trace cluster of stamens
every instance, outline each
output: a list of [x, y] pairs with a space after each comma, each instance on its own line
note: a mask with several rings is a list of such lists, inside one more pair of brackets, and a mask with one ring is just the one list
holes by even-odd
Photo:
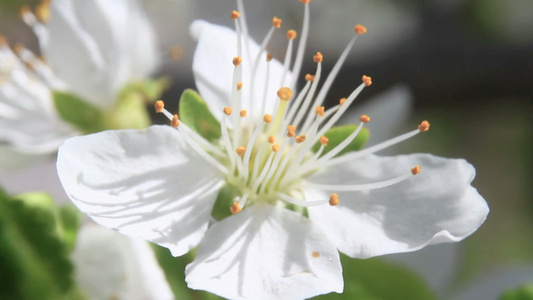
[[[354, 153], [348, 157], [339, 155], [357, 136], [370, 118], [366, 115], [361, 116], [357, 128], [341, 142], [325, 151], [329, 141], [326, 134], [350, 106], [362, 90], [372, 84], [371, 77], [362, 76], [362, 82], [348, 97], [340, 100], [338, 105], [327, 109], [322, 105], [335, 77], [358, 36], [366, 33], [366, 28], [360, 24], [354, 27], [355, 35], [341, 55], [319, 92], [317, 86], [320, 80], [323, 55], [319, 52], [312, 57], [317, 66], [315, 75], [305, 74], [306, 84], [296, 96], [293, 92], [300, 69], [309, 26], [309, 16], [308, 1], [301, 0], [305, 5], [303, 32], [294, 64], [292, 81], [287, 80], [287, 72], [291, 64], [293, 41], [298, 34], [293, 29], [287, 32], [288, 43], [287, 54], [283, 64], [282, 82], [277, 90], [278, 102], [275, 111], [266, 111], [265, 106], [267, 88], [272, 84], [268, 80], [269, 64], [272, 57], [267, 53], [267, 73], [263, 97], [255, 96], [253, 89], [243, 96], [243, 85], [254, 86], [259, 58], [263, 55], [273, 31], [281, 27], [282, 22], [278, 17], [273, 18], [272, 27], [262, 44], [254, 60], [250, 59], [251, 64], [242, 57], [243, 49], [241, 38], [247, 41], [245, 21], [240, 22], [241, 13], [233, 10], [231, 17], [235, 24], [238, 41], [238, 55], [232, 59], [234, 70], [231, 106], [224, 107], [220, 122], [222, 136], [218, 143], [211, 144], [184, 124], [180, 123], [177, 115], [173, 115], [165, 109], [162, 101], [156, 102], [156, 111], [164, 114], [199, 154], [216, 167], [225, 175], [226, 183], [237, 188], [241, 192], [229, 210], [234, 214], [240, 212], [245, 206], [255, 202], [268, 202], [275, 205], [287, 203], [302, 207], [328, 204], [334, 206], [340, 203], [337, 192], [365, 190], [385, 187], [402, 181], [420, 172], [420, 167], [416, 166], [400, 176], [383, 181], [363, 184], [339, 185], [313, 184], [314, 188], [334, 192], [328, 199], [309, 201], [298, 198], [303, 195], [302, 190], [307, 183], [304, 178], [322, 169], [379, 151], [429, 129], [429, 122], [423, 121], [417, 129], [382, 143]], [[257, 116], [251, 115], [251, 110], [242, 109], [250, 103], [262, 103], [261, 115]], [[242, 66], [252, 67], [251, 78], [242, 78]], [[313, 149], [316, 144], [321, 145], [315, 153]], [[245, 96], [251, 99], [249, 103], [243, 100]], [[241, 113], [234, 115], [232, 107]]]

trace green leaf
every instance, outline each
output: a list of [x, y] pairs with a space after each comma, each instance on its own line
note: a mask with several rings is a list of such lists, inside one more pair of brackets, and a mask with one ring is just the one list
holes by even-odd
[[[324, 149], [322, 155], [326, 154], [338, 145], [348, 137], [352, 133], [357, 129], [357, 125], [344, 125], [334, 127], [329, 130], [324, 134], [329, 140], [327, 145]], [[369, 132], [366, 128], [362, 128], [362, 129], [353, 141], [339, 153], [336, 156], [342, 155], [348, 152], [361, 150], [366, 143], [369, 137]], [[318, 141], [312, 148], [312, 152], [317, 152], [321, 145]]]
[[84, 133], [93, 133], [107, 129], [105, 123], [106, 117], [104, 111], [97, 107], [90, 104], [84, 100], [70, 93], [59, 91], [53, 91], [53, 97], [56, 109], [63, 120], [73, 125]]
[[55, 216], [56, 212], [50, 197], [38, 193], [22, 195], [16, 198], [11, 198], [1, 191], [0, 196], [0, 258], [0, 299], [60, 299], [62, 295], [68, 294], [74, 286], [74, 282], [72, 278], [73, 267], [68, 258], [66, 248], [58, 234], [58, 226]]
[[510, 290], [505, 291], [502, 295], [501, 294], [500, 300], [533, 300], [533, 283], [528, 283], [517, 288]]
[[220, 190], [215, 201], [211, 214], [215, 219], [219, 221], [224, 219], [232, 215], [230, 209], [233, 203], [235, 198], [241, 195], [238, 189], [231, 185], [225, 184]]
[[73, 204], [68, 204], [63, 206], [59, 207], [59, 219], [60, 227], [62, 231], [62, 235], [64, 242], [67, 247], [68, 253], [71, 253], [74, 248], [76, 242], [77, 234], [82, 223], [82, 214]]
[[395, 299], [424, 300], [435, 299], [435, 295], [431, 291], [424, 281], [415, 274], [408, 270], [388, 262], [380, 258], [375, 258], [363, 260], [357, 259], [353, 259], [341, 254], [341, 261], [343, 266], [344, 286], [344, 292], [340, 294], [333, 293], [316, 297], [312, 299], [326, 300], [349, 299], [382, 300]]
[[140, 129], [145, 128], [151, 125], [151, 121], [146, 108], [146, 103], [143, 95], [137, 92], [132, 92], [130, 93], [122, 93], [120, 94], [115, 106], [112, 110], [106, 112], [104, 119], [104, 123], [105, 129]]
[[146, 103], [152, 104], [159, 99], [161, 95], [165, 90], [169, 88], [170, 84], [170, 80], [164, 77], [163, 78], [151, 79], [147, 79], [140, 81], [133, 82], [129, 84], [122, 90], [121, 94], [139, 93], [143, 98]]
[[221, 136], [220, 123], [211, 113], [206, 103], [198, 93], [189, 89], [183, 92], [180, 99], [179, 106], [180, 120], [207, 140], [212, 141], [220, 138]]

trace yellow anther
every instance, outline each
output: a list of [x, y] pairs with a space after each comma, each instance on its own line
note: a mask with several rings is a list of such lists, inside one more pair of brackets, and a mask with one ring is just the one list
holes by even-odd
[[364, 75], [362, 76], [362, 80], [367, 87], [371, 85], [372, 84], [372, 80], [371, 77]]
[[242, 209], [238, 203], [239, 202], [234, 202], [230, 208], [231, 213], [234, 215], [240, 212], [241, 210], [242, 212]]
[[174, 61], [178, 61], [183, 59], [184, 57], [184, 52], [183, 47], [179, 46], [173, 46], [170, 51], [170, 56]]
[[276, 136], [272, 135], [270, 136], [269, 136], [267, 140], [269, 142], [267, 143], [273, 144], [275, 141], [275, 137]]
[[422, 132], [428, 131], [430, 126], [429, 122], [425, 120], [423, 121], [418, 125], [418, 129]]
[[272, 151], [275, 152], [279, 152], [280, 148], [280, 146], [276, 144], [275, 143], [272, 147]]
[[360, 118], [360, 121], [364, 123], [368, 123], [370, 121], [370, 117], [366, 115], [362, 115]]
[[411, 173], [414, 175], [416, 175], [420, 173], [421, 171], [421, 170], [419, 165], [414, 166], [416, 167], [411, 168]]
[[164, 102], [162, 100], [158, 100], [157, 102], [156, 100], [154, 107], [155, 105], [155, 109], [156, 113], [162, 113], [165, 105], [164, 106]]
[[264, 122], [268, 124], [269, 123], [271, 123], [272, 119], [271, 115], [267, 114], [265, 114], [263, 118]]
[[38, 5], [37, 5], [35, 9], [35, 13], [38, 19], [43, 23], [47, 22], [50, 18], [50, 0], [44, 0]]
[[267, 53], [266, 57], [266, 61], [268, 62], [272, 60], [273, 57], [272, 56], [270, 53]]
[[224, 107], [223, 111], [227, 116], [228, 114], [228, 116], [232, 114], [232, 110], [231, 107], [227, 106], [225, 107]]
[[[315, 252], [311, 252], [313, 253], [311, 254], [313, 258], [319, 258], [320, 256], [320, 252], [314, 251]], [[300, 1], [303, 2], [302, 0]]]
[[8, 44], [8, 41], [6, 37], [2, 35], [0, 35], [0, 47], [5, 46], [9, 45]]
[[354, 27], [354, 31], [356, 34], [363, 35], [367, 32], [367, 31], [366, 27], [362, 25], [357, 25]]
[[323, 146], [327, 146], [327, 145], [329, 141], [329, 139], [327, 137], [323, 136], [321, 136], [319, 140], [320, 142]]
[[278, 90], [277, 94], [280, 99], [284, 101], [288, 101], [292, 98], [293, 94], [293, 91], [289, 88], [287, 87], [283, 87]]
[[242, 61], [242, 58], [238, 56], [237, 56], [233, 58], [233, 63], [235, 67], [238, 67]]
[[233, 20], [238, 19], [240, 17], [240, 13], [237, 11], [233, 10], [230, 17], [232, 21]]
[[273, 27], [278, 28], [280, 28], [282, 23], [282, 19], [276, 18], [278, 17], [273, 17], [273, 19], [272, 23]]
[[247, 115], [247, 110], [241, 110], [240, 113], [241, 118], [242, 117], [246, 117]]
[[343, 104], [348, 100], [345, 98], [341, 98], [339, 101], [339, 106], [345, 105]]
[[293, 40], [297, 37], [297, 34], [295, 30], [288, 30], [286, 35], [288, 39]]
[[171, 122], [171, 126], [175, 128], [177, 128], [179, 125], [180, 124], [179, 119], [177, 114], [175, 114], [172, 119]]
[[335, 206], [339, 204], [339, 200], [338, 195], [337, 193], [332, 193], [334, 194], [331, 194], [329, 199], [329, 203], [331, 206]]
[[289, 125], [287, 128], [288, 131], [287, 136], [291, 138], [295, 136], [296, 127], [293, 125]]
[[243, 85], [243, 83], [242, 82], [238, 82], [237, 85], [237, 90], [241, 90]]
[[313, 57], [314, 62], [317, 63], [322, 62], [323, 60], [323, 55], [319, 52], [317, 52]]
[[236, 151], [237, 155], [241, 156], [245, 153], [246, 149], [246, 147], [242, 146], [241, 146], [237, 148]]
[[324, 106], [316, 106], [315, 109], [315, 115], [317, 116], [324, 117], [325, 113], [325, 109]]
[[306, 139], [306, 135], [304, 134], [299, 136], [298, 137], [297, 135], [295, 139], [296, 143], [301, 143], [305, 141]]
[[315, 77], [316, 77], [315, 75], [307, 74], [305, 76], [305, 80], [308, 81], [314, 81]]
[[309, 4], [310, 2], [310, 0], [300, 0], [301, 3], [305, 4]]
[[22, 6], [19, 11], [20, 18], [21, 17], [25, 16], [23, 15], [27, 13], [32, 13], [31, 8], [28, 6]]

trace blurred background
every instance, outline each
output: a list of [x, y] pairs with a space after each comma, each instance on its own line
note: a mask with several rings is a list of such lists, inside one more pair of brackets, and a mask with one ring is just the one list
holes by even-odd
[[[363, 105], [372, 97], [388, 91], [389, 97], [401, 97], [394, 93], [401, 89], [402, 96], [413, 100], [405, 103], [413, 108], [410, 116], [390, 125], [390, 134], [397, 134], [414, 127], [422, 120], [429, 120], [432, 126], [430, 132], [394, 148], [391, 153], [429, 152], [439, 156], [465, 158], [477, 168], [477, 176], [473, 184], [486, 199], [491, 211], [485, 224], [474, 234], [459, 244], [433, 246], [419, 252], [388, 257], [420, 273], [437, 294], [446, 299], [492, 299], [503, 289], [533, 280], [533, 0], [313, 0], [311, 4], [311, 28], [306, 57], [310, 58], [318, 50], [324, 54], [325, 73], [329, 71], [353, 34], [352, 27], [356, 24], [365, 24], [369, 33], [359, 39], [328, 96], [330, 106], [355, 89], [363, 73], [373, 77], [373, 85], [359, 96]], [[145, 7], [159, 35], [161, 51], [164, 61], [159, 73], [172, 79], [173, 84], [163, 97], [169, 107], [177, 108], [177, 100], [184, 89], [194, 87], [191, 66], [195, 44], [189, 35], [188, 25], [197, 18], [233, 27], [228, 15], [235, 7], [235, 0], [145, 0]], [[300, 30], [303, 10], [298, 0], [244, 0], [251, 37], [260, 41], [269, 29], [273, 15], [283, 19], [283, 29]], [[7, 36], [11, 44], [22, 43], [38, 53], [37, 41], [33, 33], [17, 16], [21, 5], [37, 5], [37, 0], [0, 0], [0, 34]], [[38, 166], [8, 175], [20, 184], [20, 189], [26, 189], [35, 183], [26, 181], [33, 174], [39, 176], [47, 166]], [[269, 50], [277, 59], [282, 59], [285, 51], [285, 31], [278, 33]], [[43, 178], [46, 188], [58, 198], [65, 198], [54, 178]], [[393, 118], [397, 111], [377, 111], [379, 118], [373, 120]], [[175, 46], [180, 46], [180, 60], [173, 60], [168, 53]], [[303, 72], [314, 73], [314, 64], [304, 63]], [[11, 182], [8, 191], [22, 192]], [[154, 122], [165, 123], [158, 115]], [[3, 173], [2, 184], [7, 184]]]

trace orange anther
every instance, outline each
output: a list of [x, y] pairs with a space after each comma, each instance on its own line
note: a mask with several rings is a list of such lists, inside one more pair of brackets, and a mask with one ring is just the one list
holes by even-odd
[[179, 46], [173, 46], [170, 51], [170, 56], [174, 61], [178, 61], [184, 58], [184, 52], [183, 47]]
[[300, 0], [301, 3], [305, 4], [309, 4], [311, 0]]
[[367, 31], [366, 27], [362, 25], [356, 25], [354, 28], [354, 32], [357, 34], [362, 35], [366, 33]]
[[242, 82], [238, 82], [237, 85], [237, 90], [241, 90], [243, 85], [243, 83]]
[[242, 61], [242, 58], [238, 56], [237, 56], [233, 58], [233, 63], [235, 67], [238, 67]]
[[343, 104], [348, 100], [345, 98], [341, 98], [339, 101], [339, 106], [345, 105]]
[[287, 136], [291, 138], [295, 136], [295, 132], [296, 128], [294, 125], [289, 125], [287, 128], [288, 131]]
[[295, 30], [288, 30], [286, 35], [288, 39], [293, 40], [297, 37], [297, 34]]
[[154, 107], [155, 105], [155, 109], [156, 113], [162, 113], [164, 108], [164, 102], [162, 100], [158, 100], [157, 102], [156, 100]]
[[317, 52], [313, 57], [314, 62], [317, 63], [322, 62], [323, 60], [323, 55], [319, 52]]
[[411, 173], [414, 175], [416, 175], [420, 173], [421, 171], [421, 170], [419, 165], [414, 166], [416, 167], [411, 168]]
[[271, 123], [272, 119], [271, 115], [267, 114], [265, 114], [263, 118], [264, 122], [268, 124], [269, 123]]
[[21, 55], [20, 54], [25, 48], [23, 44], [19, 43], [18, 43], [13, 46], [13, 53], [14, 51], [17, 55]]
[[329, 141], [329, 139], [327, 137], [323, 136], [321, 136], [319, 140], [320, 142], [323, 146], [327, 146], [327, 145]]
[[6, 37], [2, 35], [0, 35], [0, 47], [8, 45], [8, 41]]
[[272, 56], [270, 53], [267, 53], [266, 57], [266, 61], [268, 62], [272, 60], [273, 57]]
[[37, 17], [39, 20], [40, 21], [44, 23], [48, 21], [50, 17], [50, 0], [44, 0], [38, 5], [37, 5], [35, 9], [35, 13]]
[[280, 146], [276, 144], [275, 143], [272, 147], [272, 151], [275, 152], [279, 152], [280, 148]]
[[269, 144], [270, 142], [272, 145], [275, 141], [275, 136], [271, 135], [272, 136], [269, 136], [267, 140]]
[[179, 119], [177, 114], [175, 114], [172, 119], [171, 122], [171, 126], [175, 128], [177, 128], [179, 125], [180, 124]]
[[316, 106], [315, 109], [315, 115], [322, 117], [324, 117], [325, 113], [325, 109], [324, 106]]
[[232, 21], [233, 20], [238, 19], [240, 17], [240, 13], [237, 11], [233, 10], [230, 17]]
[[240, 212], [241, 210], [242, 212], [242, 209], [238, 203], [239, 202], [234, 202], [230, 208], [231, 213], [234, 215]]
[[32, 13], [31, 8], [28, 6], [22, 6], [19, 11], [20, 18], [21, 17], [25, 16], [23, 15], [27, 13]]
[[423, 121], [418, 125], [418, 129], [422, 132], [428, 131], [430, 126], [429, 122], [425, 120]]
[[223, 111], [227, 116], [228, 114], [228, 116], [232, 114], [232, 110], [231, 107], [227, 106], [225, 107], [224, 107]]
[[371, 77], [364, 75], [362, 76], [362, 80], [367, 87], [371, 85], [372, 84], [372, 80]]
[[247, 148], [243, 146], [239, 146], [236, 150], [237, 155], [241, 156], [245, 153], [246, 149]]
[[320, 252], [314, 251], [315, 252], [311, 252], [313, 253], [311, 254], [313, 258], [317, 258], [320, 257]]
[[273, 27], [278, 28], [280, 28], [282, 23], [282, 19], [276, 18], [278, 17], [273, 17], [273, 19], [272, 23]]
[[241, 110], [240, 113], [241, 118], [242, 117], [246, 117], [247, 115], [247, 110]]
[[305, 80], [308, 81], [314, 81], [315, 77], [316, 77], [315, 75], [307, 74], [305, 76]]
[[338, 195], [337, 193], [332, 193], [334, 194], [331, 194], [329, 199], [329, 203], [331, 206], [335, 206], [339, 204], [339, 200]]
[[360, 121], [364, 123], [368, 123], [370, 121], [370, 117], [366, 115], [362, 115], [360, 118]]
[[283, 87], [278, 90], [277, 94], [280, 99], [284, 101], [288, 101], [292, 98], [293, 94], [293, 91], [289, 88], [287, 87]]
[[299, 136], [298, 137], [297, 135], [295, 139], [296, 143], [301, 143], [305, 141], [306, 139], [306, 135], [304, 134]]

